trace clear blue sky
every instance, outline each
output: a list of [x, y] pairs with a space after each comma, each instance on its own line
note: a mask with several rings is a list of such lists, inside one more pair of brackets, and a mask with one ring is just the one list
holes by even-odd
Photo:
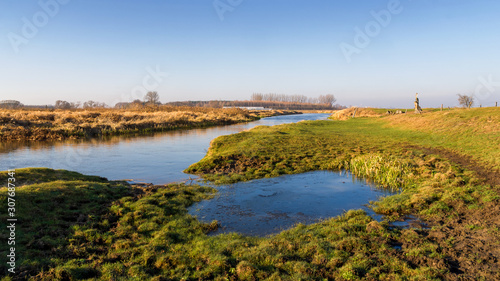
[[[399, 1], [297, 0], [156, 0], [146, 1], [48, 0], [34, 1], [0, 0], [0, 99], [16, 99], [25, 104], [52, 104], [57, 100], [80, 101], [95, 100], [112, 104], [139, 98], [144, 89], [159, 91], [162, 102], [182, 100], [247, 99], [255, 92], [305, 95], [313, 97], [323, 94], [334, 94], [342, 105], [412, 107], [415, 93], [419, 92], [422, 106], [457, 105], [456, 94], [477, 94], [479, 103], [490, 105], [500, 99], [500, 2], [493, 0], [403, 0]], [[345, 46], [356, 48], [357, 52], [345, 57]], [[379, 24], [372, 14], [382, 12], [382, 20]], [[368, 27], [368, 35], [357, 36], [358, 29], [366, 33]], [[158, 72], [155, 80], [148, 72]], [[364, 36], [368, 36], [368, 43], [359, 39]]]

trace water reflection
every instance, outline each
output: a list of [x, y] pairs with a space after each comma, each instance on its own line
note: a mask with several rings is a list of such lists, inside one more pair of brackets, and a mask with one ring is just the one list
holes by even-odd
[[187, 167], [203, 158], [209, 146], [211, 140], [221, 135], [232, 134], [261, 125], [274, 125], [298, 122], [302, 120], [315, 120], [326, 119], [330, 114], [304, 114], [298, 115], [277, 116], [266, 118], [250, 123], [200, 129], [173, 131], [142, 136], [118, 136], [98, 139], [82, 140], [72, 140], [57, 142], [20, 142], [0, 143], [0, 170], [28, 167], [43, 167], [72, 170], [91, 175], [99, 175], [113, 180], [118, 179], [129, 179], [160, 184], [183, 180], [190, 177], [182, 172]]
[[328, 218], [340, 215], [346, 210], [364, 208], [369, 214], [374, 213], [364, 205], [371, 201], [376, 200], [381, 196], [390, 195], [390, 192], [376, 188], [363, 180], [359, 180], [351, 175], [344, 173], [337, 173], [325, 171], [316, 171], [302, 174], [281, 176], [276, 178], [269, 178], [223, 186], [216, 187], [219, 191], [214, 199], [206, 200], [196, 204], [189, 209], [190, 214], [197, 216], [200, 220], [208, 222], [218, 220], [222, 227], [215, 234], [229, 232], [237, 232], [248, 235], [264, 236], [282, 231], [291, 227], [298, 223], [310, 224]]

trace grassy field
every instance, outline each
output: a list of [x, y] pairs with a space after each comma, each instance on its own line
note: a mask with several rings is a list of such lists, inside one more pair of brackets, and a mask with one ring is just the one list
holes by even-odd
[[[55, 280], [441, 280], [500, 280], [500, 227], [499, 162], [499, 109], [479, 109], [394, 116], [350, 119], [346, 121], [310, 121], [271, 127], [259, 127], [233, 135], [220, 137], [213, 141], [206, 157], [189, 168], [190, 172], [203, 174], [206, 178], [221, 182], [230, 182], [316, 170], [348, 169], [357, 175], [378, 183], [380, 187], [402, 191], [371, 204], [376, 211], [387, 216], [383, 222], [377, 222], [361, 210], [351, 210], [341, 216], [308, 226], [300, 224], [279, 234], [263, 238], [241, 236], [237, 234], [206, 235], [218, 227], [217, 222], [202, 223], [186, 213], [192, 203], [212, 197], [215, 189], [181, 184], [141, 187], [60, 170], [38, 169], [16, 169], [19, 228], [17, 235], [18, 273], [12, 279]], [[410, 215], [415, 216], [426, 222], [429, 227], [394, 228], [390, 222]], [[8, 174], [3, 171], [0, 175], [0, 202], [6, 202]], [[6, 229], [6, 213], [0, 213], [0, 227]], [[1, 270], [6, 273], [7, 263], [1, 263]], [[1, 240], [7, 241], [7, 233], [2, 232]], [[8, 254], [3, 247], [1, 256]]]
[[[373, 181], [386, 188], [403, 189], [401, 193], [371, 204], [376, 211], [386, 215], [387, 220], [395, 220], [411, 215], [417, 216], [432, 226], [430, 230], [404, 230], [394, 240], [403, 247], [398, 256], [414, 268], [426, 269], [439, 268], [443, 271], [433, 277], [447, 279], [481, 277], [490, 280], [499, 279], [500, 233], [498, 222], [500, 218], [499, 192], [500, 178], [500, 108], [482, 108], [468, 110], [428, 111], [422, 115], [410, 114], [393, 115], [384, 117], [356, 118], [343, 121], [317, 121], [271, 127], [260, 127], [234, 135], [220, 137], [213, 141], [205, 158], [188, 168], [188, 172], [202, 174], [207, 179], [222, 183], [317, 170], [330, 170], [349, 169], [355, 174]], [[356, 278], [368, 278], [362, 274]]]
[[250, 111], [242, 109], [232, 108], [225, 109], [219, 108], [181, 107], [162, 106], [158, 107], [133, 110], [105, 109], [77, 110], [18, 110], [0, 109], [0, 141], [49, 140], [76, 139], [113, 135], [145, 133], [191, 128], [233, 124], [237, 123], [253, 121], [263, 117], [286, 114], [293, 114], [293, 111]]

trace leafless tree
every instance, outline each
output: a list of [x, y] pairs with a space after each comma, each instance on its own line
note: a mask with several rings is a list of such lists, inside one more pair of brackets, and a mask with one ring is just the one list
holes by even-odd
[[458, 94], [458, 101], [461, 106], [465, 108], [471, 108], [474, 102], [474, 98], [473, 95], [468, 96], [466, 95]]
[[328, 104], [332, 106], [336, 102], [336, 98], [332, 94], [329, 94], [325, 95], [320, 95], [318, 99], [319, 103], [324, 104]]
[[160, 104], [160, 98], [157, 92], [155, 91], [151, 91], [147, 93], [144, 98], [145, 102], [152, 105]]
[[81, 106], [81, 102], [79, 101], [75, 102], [70, 102], [71, 108], [79, 108]]
[[57, 100], [55, 103], [55, 108], [58, 109], [69, 109], [71, 108], [71, 104], [69, 102], [61, 100]]
[[5, 108], [14, 109], [23, 107], [24, 105], [20, 102], [16, 100], [3, 100], [1, 101], [0, 102], [0, 108]]
[[314, 104], [322, 104], [326, 105], [331, 106], [336, 102], [336, 98], [330, 94], [326, 95], [322, 95], [317, 98], [310, 98], [304, 95], [291, 95], [271, 93], [265, 94], [258, 93], [254, 93], [251, 97], [251, 101], [266, 101], [273, 102], [292, 103], [307, 104], [305, 103]]
[[106, 106], [106, 104], [101, 102], [98, 102], [90, 100], [88, 101], [83, 103], [83, 108], [87, 109], [90, 108], [105, 108]]
[[253, 93], [251, 99], [251, 100], [256, 101], [262, 101], [263, 99], [263, 95], [260, 93]]

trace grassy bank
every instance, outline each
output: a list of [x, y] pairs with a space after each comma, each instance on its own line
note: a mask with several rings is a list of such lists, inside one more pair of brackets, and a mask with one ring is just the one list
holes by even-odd
[[[18, 274], [11, 276], [15, 279], [54, 280], [440, 280], [499, 280], [500, 200], [496, 157], [499, 152], [491, 145], [472, 142], [467, 150], [456, 149], [462, 142], [487, 133], [479, 131], [467, 133], [465, 124], [487, 128], [498, 124], [499, 111], [483, 109], [475, 111], [457, 111], [447, 115], [443, 113], [352, 119], [345, 121], [310, 121], [272, 127], [260, 127], [234, 135], [220, 137], [214, 140], [206, 157], [189, 168], [190, 172], [205, 173], [205, 177], [223, 182], [323, 169], [349, 169], [358, 176], [368, 178], [386, 188], [402, 189], [401, 193], [372, 203], [373, 209], [387, 216], [389, 221], [413, 215], [426, 221], [430, 227], [393, 228], [387, 221], [377, 222], [360, 210], [351, 210], [341, 216], [308, 226], [300, 225], [272, 236], [260, 238], [229, 234], [213, 236], [206, 235], [218, 227], [217, 222], [201, 223], [187, 213], [187, 207], [197, 201], [211, 197], [215, 190], [205, 187], [181, 185], [139, 187], [71, 172], [46, 169], [16, 169], [19, 229], [18, 234]], [[7, 191], [4, 186], [0, 191], [0, 202], [6, 202]], [[0, 227], [5, 229], [6, 214], [1, 212]], [[1, 172], [0, 183], [7, 183], [8, 174]], [[6, 272], [7, 263], [1, 263], [2, 272]], [[430, 120], [428, 129], [420, 125]], [[2, 238], [5, 242], [8, 235], [2, 231]], [[1, 256], [8, 254], [2, 246]], [[462, 121], [462, 126], [450, 126]]]
[[103, 136], [147, 133], [181, 129], [225, 125], [251, 121], [270, 116], [297, 113], [292, 111], [250, 111], [242, 109], [231, 108], [227, 109], [213, 108], [172, 107], [163, 106], [155, 108], [136, 110], [103, 109], [83, 110], [10, 110], [4, 109], [0, 111], [0, 141], [50, 140], [77, 139]]
[[[104, 179], [61, 170], [39, 169], [17, 169], [15, 176], [18, 182], [16, 195], [18, 226], [16, 240], [17, 263], [16, 274], [6, 275], [2, 280], [227, 280], [335, 280], [354, 280], [361, 276], [374, 279], [407, 276], [423, 279], [439, 276], [443, 269], [415, 268], [397, 257], [396, 252], [391, 246], [398, 233], [374, 221], [362, 211], [350, 211], [339, 217], [308, 226], [299, 225], [292, 229], [267, 238], [246, 237], [236, 234], [206, 236], [210, 231], [217, 228], [217, 223], [201, 223], [187, 213], [186, 207], [193, 203], [210, 197], [215, 191], [211, 188], [178, 184], [163, 186], [135, 187], [122, 182], [111, 182]], [[7, 217], [3, 212], [0, 218], [0, 227], [4, 228]], [[0, 192], [1, 202], [6, 202], [5, 186]], [[1, 172], [0, 182], [7, 182], [7, 172]], [[0, 267], [3, 273], [8, 269], [5, 262]], [[6, 249], [2, 247], [1, 255], [6, 257]], [[7, 239], [6, 234], [2, 232], [2, 239]]]
[[497, 223], [500, 219], [499, 191], [500, 145], [500, 111], [497, 107], [467, 110], [458, 109], [444, 112], [436, 111], [419, 115], [407, 114], [379, 117], [350, 119], [346, 121], [317, 121], [271, 127], [260, 127], [234, 135], [220, 137], [213, 141], [206, 157], [186, 170], [189, 172], [203, 174], [205, 178], [222, 183], [317, 170], [331, 170], [348, 169], [359, 176], [364, 177], [388, 188], [402, 188], [402, 193], [373, 203], [374, 209], [393, 220], [413, 214], [426, 221], [433, 227], [429, 230], [421, 229], [404, 230], [394, 238], [403, 248], [397, 255], [399, 259], [416, 268], [423, 269], [438, 268], [443, 271], [433, 276], [452, 280], [458, 278], [483, 278], [490, 280], [499, 279], [500, 231]]

